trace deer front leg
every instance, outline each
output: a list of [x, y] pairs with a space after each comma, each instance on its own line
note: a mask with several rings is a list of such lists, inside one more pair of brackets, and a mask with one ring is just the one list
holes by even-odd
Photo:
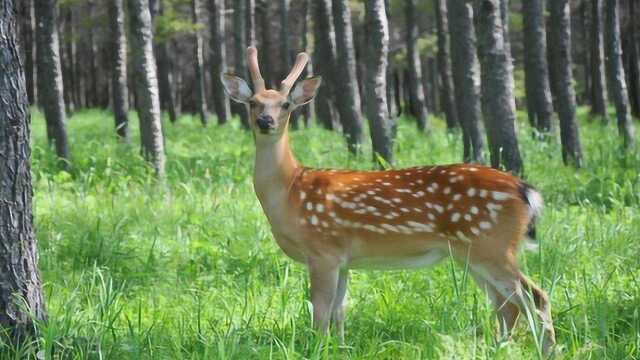
[[311, 301], [313, 305], [313, 324], [314, 328], [324, 334], [328, 333], [329, 323], [333, 307], [334, 300], [338, 289], [339, 267], [338, 263], [329, 259], [321, 259], [315, 258], [309, 260], [308, 264], [309, 268], [311, 291]]
[[341, 344], [344, 344], [344, 321], [346, 313], [347, 302], [346, 297], [349, 278], [349, 269], [344, 269], [339, 272], [339, 275], [336, 295], [333, 303], [332, 312], [332, 321], [338, 333]]

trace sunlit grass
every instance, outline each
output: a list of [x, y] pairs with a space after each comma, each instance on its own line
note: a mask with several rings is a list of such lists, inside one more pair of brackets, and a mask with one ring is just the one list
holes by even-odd
[[[391, 359], [438, 358], [521, 359], [537, 358], [535, 342], [523, 320], [513, 341], [495, 342], [492, 313], [485, 296], [448, 261], [428, 271], [354, 272], [345, 347], [334, 340], [315, 337], [310, 324], [306, 269], [286, 258], [276, 245], [253, 192], [251, 177], [254, 151], [252, 136], [235, 125], [205, 128], [186, 115], [175, 126], [165, 123], [168, 165], [166, 182], [158, 183], [139, 155], [137, 123], [133, 117], [131, 145], [121, 144], [114, 137], [111, 113], [91, 110], [74, 115], [68, 125], [74, 167], [70, 173], [60, 172], [46, 143], [43, 119], [38, 113], [33, 116], [33, 161], [36, 227], [49, 316], [49, 324], [42, 324], [39, 342], [50, 358], [174, 359], [255, 358], [362, 358]], [[525, 271], [551, 294], [558, 342], [566, 359], [627, 359], [640, 357], [640, 153], [621, 151], [615, 128], [581, 121], [586, 166], [580, 171], [562, 166], [559, 144], [533, 141], [529, 128], [522, 124], [519, 133], [527, 180], [540, 189], [548, 205], [539, 228], [540, 251], [521, 255]], [[417, 134], [410, 121], [401, 120], [396, 146], [397, 166], [459, 162], [462, 144], [458, 135], [446, 133], [441, 121], [436, 119], [434, 132], [428, 136]], [[350, 158], [341, 135], [316, 128], [292, 132], [292, 145], [299, 160], [308, 166], [370, 168], [370, 147], [365, 145], [363, 158]], [[1, 350], [8, 357], [35, 356], [35, 345]]]

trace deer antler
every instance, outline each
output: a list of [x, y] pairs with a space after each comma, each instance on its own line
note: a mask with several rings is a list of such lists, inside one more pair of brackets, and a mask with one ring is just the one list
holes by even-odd
[[254, 87], [255, 94], [265, 90], [265, 82], [261, 75], [258, 63], [258, 58], [257, 49], [253, 46], [247, 48], [247, 57], [248, 67]]
[[289, 74], [281, 83], [280, 93], [285, 96], [289, 93], [295, 82], [301, 74], [310, 58], [306, 53], [302, 52], [297, 55], [295, 64]]

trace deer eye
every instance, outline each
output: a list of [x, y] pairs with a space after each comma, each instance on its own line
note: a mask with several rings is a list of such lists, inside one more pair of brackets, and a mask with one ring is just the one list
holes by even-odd
[[284, 110], [288, 110], [289, 109], [291, 104], [289, 103], [291, 102], [286, 101], [288, 102], [284, 102], [282, 105], [282, 107]]

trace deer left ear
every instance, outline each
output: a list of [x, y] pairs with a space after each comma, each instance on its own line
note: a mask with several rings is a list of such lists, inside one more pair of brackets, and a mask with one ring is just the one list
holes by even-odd
[[319, 75], [302, 81], [297, 84], [294, 89], [290, 94], [290, 101], [296, 106], [301, 106], [311, 101], [315, 96], [320, 85], [321, 85], [322, 79]]
[[224, 86], [224, 90], [231, 99], [237, 102], [244, 103], [248, 103], [249, 99], [253, 96], [253, 94], [247, 83], [242, 79], [236, 76], [229, 74], [221, 74], [221, 81]]

